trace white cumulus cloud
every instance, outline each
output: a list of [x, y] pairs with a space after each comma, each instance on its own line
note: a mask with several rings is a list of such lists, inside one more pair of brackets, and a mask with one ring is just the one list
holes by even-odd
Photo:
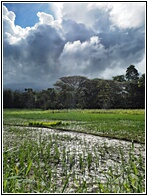
[[110, 12], [110, 19], [113, 25], [117, 26], [117, 27], [125, 29], [128, 28], [138, 28], [142, 26], [144, 26], [145, 22], [145, 3], [136, 2], [130, 3], [132, 2], [117, 2], [115, 3], [114, 3]]
[[19, 27], [21, 26], [15, 25], [15, 15], [12, 11], [8, 11], [8, 10], [4, 5], [3, 7], [3, 36], [4, 40], [10, 43], [11, 44], [17, 43], [19, 41], [27, 35], [29, 30], [31, 29], [29, 27], [23, 28]]
[[[102, 68], [103, 62], [101, 66], [101, 62], [106, 56], [106, 51], [104, 47], [100, 42], [99, 37], [95, 36], [93, 36], [87, 41], [81, 43], [80, 41], [74, 41], [73, 43], [71, 42], [66, 43], [59, 59], [61, 64], [61, 72], [65, 73], [66, 75], [70, 74], [71, 75], [80, 74], [81, 72], [82, 76], [84, 74], [90, 75], [91, 70], [94, 74], [94, 70], [98, 67], [101, 71]], [[100, 61], [100, 65], [99, 63]]]
[[52, 7], [53, 15], [48, 14], [44, 12], [40, 12], [36, 13], [39, 19], [37, 23], [32, 27], [21, 28], [21, 26], [15, 25], [15, 13], [3, 6], [3, 58], [4, 80], [4, 84], [14, 84], [29, 83], [33, 89], [33, 83], [35, 83], [43, 88], [47, 88], [54, 84], [60, 77], [71, 75], [80, 75], [93, 78], [111, 78], [116, 75], [124, 74], [126, 69], [130, 64], [134, 64], [138, 69], [140, 73], [143, 73], [145, 65], [145, 35], [144, 22], [145, 10], [144, 3], [132, 3], [128, 2], [120, 3], [105, 2], [77, 3], [70, 3], [57, 2], [49, 4]]
[[54, 19], [53, 20], [53, 16], [49, 14], [47, 14], [43, 12], [38, 12], [37, 15], [38, 16], [41, 23], [44, 24], [48, 24], [46, 25], [51, 24], [52, 24]]

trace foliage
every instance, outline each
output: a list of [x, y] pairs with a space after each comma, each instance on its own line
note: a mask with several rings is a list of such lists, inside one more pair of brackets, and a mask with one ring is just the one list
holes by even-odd
[[138, 81], [139, 77], [138, 78], [139, 74], [137, 70], [134, 65], [131, 65], [127, 68], [126, 73], [126, 79], [129, 81]]
[[119, 76], [114, 76], [113, 79], [115, 81], [122, 82], [126, 81], [125, 78], [125, 76], [123, 75], [117, 75]]
[[27, 89], [23, 92], [18, 91], [14, 91], [14, 92], [9, 89], [4, 89], [3, 94], [3, 108], [26, 108], [30, 109], [35, 108], [39, 108], [44, 110], [51, 109], [71, 109], [75, 108], [88, 109], [115, 109], [119, 108], [128, 109], [128, 108], [133, 109], [145, 109], [145, 73], [140, 78], [138, 72], [135, 68], [134, 65], [130, 65], [127, 69], [125, 76], [123, 75], [113, 77], [113, 80], [107, 80], [95, 78], [96, 79], [88, 79], [82, 76], [69, 76], [61, 78], [54, 84], [55, 88], [49, 88], [40, 92], [36, 92], [31, 89]]
[[13, 94], [11, 90], [12, 89], [7, 89], [3, 91], [3, 107], [6, 108], [11, 108], [12, 106], [13, 99], [12, 94]]

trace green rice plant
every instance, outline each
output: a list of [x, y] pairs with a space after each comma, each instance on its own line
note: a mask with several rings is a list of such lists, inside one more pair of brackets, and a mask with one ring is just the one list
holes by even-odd
[[69, 165], [70, 170], [72, 170], [72, 168], [75, 164], [75, 154], [71, 155], [70, 154]]
[[90, 173], [90, 170], [92, 162], [92, 154], [90, 153], [88, 153], [87, 158], [88, 169]]
[[62, 160], [63, 162], [67, 162], [66, 149], [65, 145], [64, 147], [63, 145], [62, 154]]
[[105, 188], [103, 185], [103, 182], [102, 184], [99, 178], [98, 183], [98, 189], [99, 193], [106, 193]]
[[87, 191], [87, 184], [85, 179], [82, 180], [84, 181], [80, 184], [79, 185], [76, 191], [76, 193], [86, 193]]
[[142, 144], [137, 147], [137, 144], [133, 142], [128, 145], [125, 143], [123, 147], [119, 145], [114, 146], [113, 147], [111, 141], [109, 146], [104, 141], [104, 144], [97, 142], [97, 136], [94, 141], [85, 135], [86, 140], [78, 134], [75, 136], [71, 133], [62, 133], [57, 134], [43, 131], [43, 129], [33, 128], [35, 129], [17, 127], [15, 129], [11, 127], [11, 131], [10, 133], [9, 128], [4, 129], [4, 133], [3, 170], [3, 189], [4, 193], [65, 193], [69, 192], [72, 193], [142, 193], [145, 191], [145, 163], [143, 151], [144, 149]]
[[28, 165], [25, 175], [27, 176], [31, 168], [32, 164], [32, 160], [28, 160]]
[[57, 145], [55, 145], [54, 150], [55, 155], [54, 155], [58, 163], [59, 163], [60, 159], [60, 153]]
[[64, 191], [68, 185], [69, 177], [70, 179], [70, 175], [69, 173], [66, 177], [65, 182], [61, 183], [64, 184], [61, 192], [64, 193]]
[[[143, 143], [145, 142], [145, 122], [144, 124], [145, 119], [144, 110], [123, 110], [118, 110], [61, 110], [57, 111], [49, 110], [45, 111], [39, 110], [4, 110], [4, 124], [11, 125], [20, 125], [26, 126], [30, 123], [30, 126], [53, 127], [59, 127], [63, 129], [70, 129], [87, 133], [115, 138], [123, 139], [132, 141], [137, 141]], [[62, 123], [54, 125], [49, 124], [53, 121], [54, 122], [61, 121]]]
[[79, 166], [81, 171], [83, 167], [83, 161], [82, 156], [83, 155], [79, 154]]

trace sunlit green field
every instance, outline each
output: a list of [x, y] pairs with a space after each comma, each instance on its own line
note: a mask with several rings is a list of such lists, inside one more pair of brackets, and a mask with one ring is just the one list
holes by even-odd
[[60, 128], [67, 129], [89, 133], [97, 135], [122, 139], [144, 143], [145, 141], [145, 117], [144, 110], [49, 110], [45, 111], [37, 110], [4, 110], [3, 116], [4, 121], [4, 125], [25, 125], [25, 126], [29, 125], [29, 122], [48, 122], [58, 120], [63, 121], [60, 125], [56, 126], [56, 128]]
[[[50, 110], [46, 111], [38, 110], [3, 110], [3, 192], [6, 193], [141, 193], [145, 192], [145, 117], [144, 110]], [[108, 140], [106, 138], [117, 138], [121, 140]], [[97, 135], [107, 137], [97, 137]]]

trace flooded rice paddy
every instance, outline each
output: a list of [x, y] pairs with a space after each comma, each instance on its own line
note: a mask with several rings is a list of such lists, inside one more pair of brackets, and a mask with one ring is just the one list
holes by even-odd
[[[101, 193], [145, 192], [145, 144], [135, 143], [126, 141], [101, 137], [83, 133], [54, 130], [47, 128], [36, 128], [26, 127], [4, 126], [3, 138], [4, 166], [4, 180], [6, 184], [4, 187], [4, 192], [22, 191], [26, 192], [59, 193]], [[19, 178], [16, 177], [17, 187], [13, 188], [10, 191], [7, 186], [12, 185], [9, 178], [13, 176], [19, 176]]]

